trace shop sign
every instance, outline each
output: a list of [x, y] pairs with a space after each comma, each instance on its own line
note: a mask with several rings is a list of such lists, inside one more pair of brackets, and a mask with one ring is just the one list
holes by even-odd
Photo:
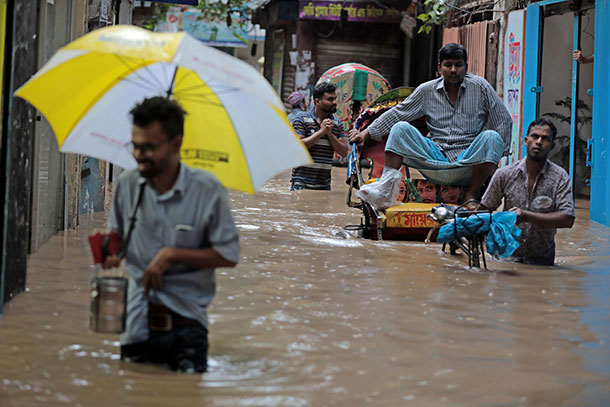
[[397, 23], [401, 21], [401, 11], [394, 8], [384, 8], [379, 6], [379, 3], [346, 3], [335, 1], [312, 1], [302, 0], [299, 4], [299, 19], [324, 20], [337, 21], [341, 19], [341, 13], [344, 9], [347, 13], [347, 19], [351, 22], [395, 22]]

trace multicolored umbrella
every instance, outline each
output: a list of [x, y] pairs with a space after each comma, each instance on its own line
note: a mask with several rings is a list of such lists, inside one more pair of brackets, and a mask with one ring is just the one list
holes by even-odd
[[127, 169], [137, 166], [130, 149], [132, 123], [128, 113], [136, 103], [153, 96], [166, 96], [177, 100], [187, 112], [181, 159], [188, 165], [212, 171], [225, 186], [252, 193], [269, 178], [286, 169], [312, 163], [309, 153], [288, 122], [280, 99], [270, 85], [253, 67], [238, 59], [206, 45], [186, 33], [155, 33], [133, 26], [112, 26], [91, 32], [60, 49], [40, 71], [17, 91], [16, 95], [27, 100], [45, 116], [53, 129], [61, 151], [77, 153], [109, 161]]
[[[378, 72], [364, 65], [357, 63], [346, 63], [329, 69], [323, 73], [318, 82], [325, 81], [330, 81], [338, 87], [337, 91], [338, 99], [336, 116], [341, 120], [347, 132], [353, 120], [353, 116], [359, 114], [360, 110], [372, 104], [378, 97], [387, 92], [390, 88], [389, 82]], [[354, 101], [359, 103], [358, 110], [354, 113]]]

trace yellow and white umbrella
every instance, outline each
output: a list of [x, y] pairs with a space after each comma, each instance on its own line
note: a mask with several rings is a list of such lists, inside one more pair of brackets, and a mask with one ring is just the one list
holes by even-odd
[[225, 186], [252, 193], [269, 178], [288, 168], [311, 163], [308, 151], [295, 134], [285, 115], [282, 102], [268, 82], [251, 66], [240, 60], [204, 44], [185, 33], [155, 33], [133, 26], [112, 26], [91, 32], [60, 49], [41, 70], [17, 91], [16, 95], [27, 100], [46, 117], [54, 131], [61, 151], [77, 153], [109, 161], [124, 168], [132, 168], [137, 165], [130, 151], [131, 131], [130, 109], [137, 103], [151, 96], [168, 96], [178, 101], [187, 112], [181, 158], [186, 164], [213, 172]]

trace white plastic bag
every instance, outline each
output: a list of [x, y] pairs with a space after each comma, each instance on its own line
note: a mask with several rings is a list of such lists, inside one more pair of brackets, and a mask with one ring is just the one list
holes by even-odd
[[403, 176], [400, 171], [390, 167], [384, 167], [384, 170], [380, 179], [372, 183], [363, 185], [360, 190], [355, 192], [355, 195], [364, 201], [369, 203], [379, 210], [385, 209], [400, 204], [397, 200], [397, 197], [400, 191], [400, 182]]

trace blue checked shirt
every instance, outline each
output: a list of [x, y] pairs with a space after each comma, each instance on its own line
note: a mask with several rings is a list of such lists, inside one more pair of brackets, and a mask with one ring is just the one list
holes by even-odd
[[450, 161], [454, 162], [459, 154], [468, 148], [476, 136], [486, 129], [496, 130], [504, 141], [504, 150], [503, 155], [509, 155], [512, 126], [512, 119], [502, 101], [491, 86], [484, 78], [470, 74], [466, 74], [458, 93], [455, 107], [451, 105], [446, 91], [444, 87], [444, 81], [442, 77], [427, 82], [421, 85], [404, 101], [385, 113], [373, 122], [368, 128], [371, 138], [378, 141], [388, 135], [393, 125], [400, 121], [410, 121], [425, 116], [430, 133], [426, 136], [433, 141]]

